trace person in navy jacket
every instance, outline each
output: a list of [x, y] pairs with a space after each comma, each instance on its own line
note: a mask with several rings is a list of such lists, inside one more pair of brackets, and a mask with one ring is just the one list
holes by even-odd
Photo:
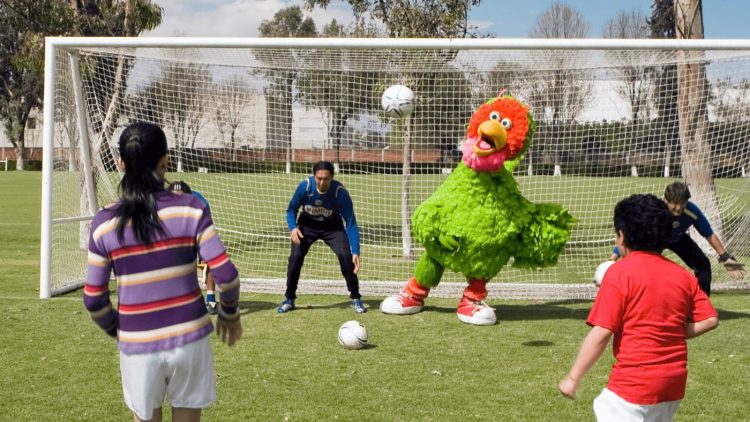
[[[703, 236], [718, 254], [718, 260], [725, 268], [733, 279], [739, 280], [744, 278], [746, 272], [743, 264], [737, 261], [726, 249], [718, 237], [713, 231], [709, 222], [698, 206], [689, 200], [691, 196], [688, 186], [681, 182], [674, 182], [665, 189], [664, 198], [672, 215], [672, 231], [667, 249], [671, 250], [680, 257], [687, 266], [693, 270], [701, 288], [706, 294], [710, 295], [712, 275], [710, 261], [700, 247], [695, 243], [687, 232], [690, 227], [694, 226], [697, 232]], [[610, 260], [616, 260], [621, 256], [616, 246]]]
[[333, 251], [337, 257], [352, 300], [352, 305], [356, 312], [363, 313], [367, 311], [361, 299], [357, 274], [359, 270], [360, 260], [359, 230], [356, 219], [351, 198], [343, 184], [334, 179], [334, 165], [327, 161], [319, 161], [313, 165], [312, 175], [301, 181], [290, 200], [286, 213], [287, 223], [290, 232], [291, 248], [288, 265], [285, 299], [277, 309], [280, 314], [295, 309], [296, 292], [304, 260], [312, 244], [321, 238]]

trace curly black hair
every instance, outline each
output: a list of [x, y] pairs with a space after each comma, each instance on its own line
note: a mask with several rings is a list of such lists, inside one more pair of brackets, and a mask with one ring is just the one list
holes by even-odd
[[661, 253], [667, 246], [670, 238], [672, 217], [666, 203], [652, 194], [634, 194], [618, 202], [614, 211], [614, 227], [616, 231], [622, 231], [624, 238], [623, 243], [631, 250], [649, 251]]

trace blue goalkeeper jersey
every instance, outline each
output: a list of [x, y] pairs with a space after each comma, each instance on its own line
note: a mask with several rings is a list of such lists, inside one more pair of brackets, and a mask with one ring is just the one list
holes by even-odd
[[709, 237], [714, 233], [709, 222], [697, 205], [692, 202], [688, 201], [682, 214], [678, 217], [673, 217], [672, 230], [670, 239], [670, 243], [676, 242], [678, 240], [688, 231], [690, 227], [694, 225], [699, 234], [700, 234], [704, 237]]
[[310, 176], [299, 183], [290, 201], [287, 210], [287, 223], [290, 231], [298, 227], [300, 222], [304, 223], [309, 222], [313, 224], [339, 226], [343, 220], [351, 251], [353, 255], [359, 255], [359, 230], [354, 212], [351, 198], [347, 190], [340, 182], [333, 180], [329, 189], [326, 193], [322, 194], [317, 190], [314, 177]]
[[[698, 233], [704, 237], [708, 238], [714, 233], [709, 222], [698, 206], [692, 202], [688, 201], [681, 215], [677, 217], [672, 216], [672, 228], [669, 243], [674, 243], [684, 236], [691, 226], [695, 226]], [[620, 255], [619, 250], [616, 246], [612, 253]]]

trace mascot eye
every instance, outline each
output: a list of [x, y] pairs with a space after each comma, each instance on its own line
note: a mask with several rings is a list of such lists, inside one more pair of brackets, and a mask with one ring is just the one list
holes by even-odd
[[500, 113], [496, 111], [494, 111], [490, 113], [489, 117], [493, 120], [499, 120], [500, 118]]
[[503, 118], [500, 123], [506, 130], [510, 129], [512, 127], [512, 123], [510, 119], [508, 118]]

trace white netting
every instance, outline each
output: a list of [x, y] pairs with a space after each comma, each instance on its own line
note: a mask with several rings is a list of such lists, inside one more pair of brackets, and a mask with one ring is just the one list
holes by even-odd
[[[615, 202], [632, 193], [648, 192], [661, 196], [667, 183], [686, 176], [694, 196], [727, 246], [743, 262], [750, 256], [750, 144], [750, 50], [477, 49], [147, 48], [77, 48], [98, 205], [115, 200], [118, 177], [114, 164], [119, 133], [131, 120], [146, 120], [162, 125], [170, 141], [171, 180], [185, 180], [209, 200], [220, 234], [249, 289], [282, 293], [290, 242], [285, 222], [285, 208], [297, 183], [309, 174], [312, 163], [323, 158], [337, 163], [337, 177], [351, 191], [361, 231], [362, 253], [361, 285], [366, 294], [394, 293], [412, 274], [421, 246], [404, 241], [402, 201], [408, 198], [408, 213], [429, 196], [457, 163], [468, 119], [475, 108], [504, 88], [530, 106], [539, 128], [529, 151], [514, 173], [522, 191], [531, 202], [554, 202], [567, 206], [578, 221], [558, 266], [532, 272], [505, 267], [490, 286], [492, 294], [518, 298], [591, 297], [593, 269], [609, 256], [613, 245], [612, 212]], [[52, 276], [53, 290], [78, 282], [84, 277], [87, 217], [91, 215], [81, 161], [69, 51], [58, 50], [56, 63]], [[346, 292], [335, 257], [322, 242], [313, 248], [303, 268], [301, 286], [337, 286], [341, 294]], [[380, 94], [392, 84], [409, 85], [418, 102], [409, 120], [388, 118], [380, 109]], [[736, 287], [715, 264], [714, 285], [719, 289]], [[461, 276], [447, 271], [442, 281], [463, 283]], [[711, 247], [701, 241], [709, 256], [715, 256]]]

